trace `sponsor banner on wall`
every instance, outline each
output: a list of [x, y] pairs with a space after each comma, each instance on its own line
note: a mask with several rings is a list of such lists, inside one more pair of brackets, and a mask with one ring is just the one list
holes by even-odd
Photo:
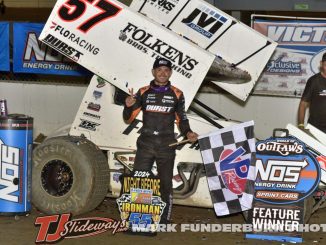
[[13, 56], [13, 71], [17, 73], [33, 73], [44, 74], [67, 75], [77, 75], [75, 76], [91, 74], [87, 70], [63, 55], [39, 41], [38, 38], [44, 26], [42, 23], [14, 23], [13, 26], [14, 43]]
[[0, 71], [9, 71], [10, 69], [10, 61], [9, 57], [10, 53], [9, 48], [9, 23], [7, 22], [0, 22], [0, 64]]
[[249, 213], [248, 218], [248, 222], [252, 224], [255, 232], [246, 235], [247, 238], [251, 238], [267, 240], [274, 240], [288, 242], [302, 242], [302, 234], [299, 228], [306, 222], [311, 214], [304, 212], [306, 203], [305, 200], [311, 197], [320, 182], [320, 176], [321, 172], [319, 164], [315, 158], [308, 150], [305, 144], [294, 137], [285, 137], [283, 138], [270, 138], [264, 141], [257, 142], [256, 149], [256, 172], [255, 191], [253, 208]]
[[276, 41], [279, 45], [271, 59], [269, 61], [255, 89], [254, 93], [291, 96], [301, 96], [305, 87], [307, 81], [309, 77], [319, 72], [319, 66], [322, 56], [326, 51], [326, 43], [325, 39], [326, 25], [326, 20], [270, 20], [254, 19], [253, 28], [263, 34]]

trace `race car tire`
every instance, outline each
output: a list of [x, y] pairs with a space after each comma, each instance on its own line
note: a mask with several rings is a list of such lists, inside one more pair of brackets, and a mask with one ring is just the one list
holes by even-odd
[[109, 187], [109, 169], [106, 157], [98, 147], [90, 141], [85, 138], [72, 136], [61, 136], [48, 139], [34, 149], [33, 154], [32, 181], [32, 202], [37, 209], [47, 214], [71, 213], [74, 215], [82, 214], [90, 211], [97, 207], [102, 202], [106, 195]]

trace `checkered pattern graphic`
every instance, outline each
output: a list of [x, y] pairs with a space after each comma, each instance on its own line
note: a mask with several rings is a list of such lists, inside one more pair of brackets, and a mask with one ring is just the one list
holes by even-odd
[[[208, 184], [215, 211], [218, 216], [228, 215], [234, 213], [241, 212], [252, 208], [252, 204], [254, 192], [255, 172], [255, 149], [254, 126], [253, 120], [216, 131], [199, 137], [199, 143], [202, 156], [205, 167]], [[228, 186], [238, 182], [236, 181], [225, 183], [225, 172], [221, 171], [221, 162], [224, 161], [223, 164], [233, 164], [231, 165], [238, 164], [238, 160], [243, 160], [247, 158], [250, 162], [248, 170], [247, 178], [240, 178], [234, 171], [233, 177], [235, 176], [236, 180], [242, 180], [242, 183], [245, 183], [242, 193], [238, 193]], [[227, 162], [225, 160], [225, 152], [228, 152], [226, 158], [230, 157], [229, 152], [234, 152], [238, 149], [241, 149], [242, 155], [234, 160]], [[231, 178], [227, 180], [233, 180]]]

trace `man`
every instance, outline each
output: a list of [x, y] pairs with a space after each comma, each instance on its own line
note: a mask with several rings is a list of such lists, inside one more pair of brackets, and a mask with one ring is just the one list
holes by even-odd
[[134, 165], [134, 170], [150, 171], [155, 161], [157, 166], [158, 174], [161, 184], [161, 196], [163, 201], [167, 204], [165, 208], [161, 219], [161, 223], [167, 223], [170, 219], [172, 204], [172, 187], [173, 169], [176, 147], [169, 147], [169, 144], [177, 142], [174, 133], [174, 124], [175, 120], [179, 127], [181, 134], [185, 135], [190, 142], [196, 142], [198, 135], [191, 131], [185, 111], [185, 105], [184, 96], [181, 90], [171, 85], [169, 80], [172, 74], [172, 63], [164, 58], [159, 58], [154, 61], [152, 72], [154, 78], [149, 85], [139, 89], [134, 97], [132, 88], [130, 91], [131, 95], [126, 98], [125, 103], [125, 107], [123, 113], [123, 118], [127, 123], [131, 123], [142, 109], [143, 113], [143, 125], [140, 136], [137, 140], [137, 150]]
[[308, 79], [306, 86], [303, 93], [299, 107], [298, 119], [299, 125], [298, 123], [299, 128], [304, 129], [304, 121], [306, 109], [309, 105], [309, 110], [310, 114], [309, 117], [308, 122], [320, 130], [326, 133], [326, 53], [324, 53], [322, 59], [320, 63], [320, 73], [314, 75]]

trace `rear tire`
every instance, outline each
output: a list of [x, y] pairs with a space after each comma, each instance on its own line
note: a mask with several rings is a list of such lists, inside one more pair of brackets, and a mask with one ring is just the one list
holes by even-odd
[[91, 211], [95, 208], [102, 202], [106, 195], [109, 187], [109, 169], [106, 157], [98, 147], [90, 141], [84, 138], [72, 136], [61, 136], [48, 139], [36, 148], [33, 152], [32, 189], [32, 202], [39, 210], [47, 214], [70, 213], [77, 215]]

